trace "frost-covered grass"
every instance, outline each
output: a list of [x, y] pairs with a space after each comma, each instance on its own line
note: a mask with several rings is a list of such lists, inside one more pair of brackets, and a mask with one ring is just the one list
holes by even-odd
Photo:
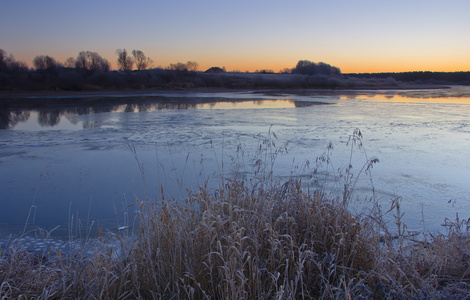
[[92, 255], [78, 253], [67, 255], [59, 251], [52, 251], [41, 255], [28, 253], [17, 247], [2, 250], [0, 265], [0, 294], [2, 298], [36, 297], [49, 298], [208, 298], [216, 299], [265, 298], [346, 298], [360, 296], [377, 299], [385, 298], [436, 297], [457, 292], [456, 299], [469, 293], [470, 240], [468, 233], [468, 220], [448, 223], [448, 233], [422, 237], [419, 241], [411, 242], [405, 229], [395, 236], [385, 233], [380, 216], [371, 214], [362, 216], [351, 214], [341, 199], [330, 199], [320, 190], [305, 192], [297, 179], [266, 190], [264, 186], [247, 187], [243, 181], [227, 180], [222, 188], [212, 191], [202, 187], [199, 191], [191, 192], [184, 203], [172, 200], [153, 202], [137, 201], [139, 224], [138, 236], [129, 244], [121, 238], [122, 246], [118, 251], [109, 244], [96, 249]]
[[[100, 232], [101, 242], [92, 253], [78, 251], [69, 253], [53, 250], [39, 254], [28, 253], [18, 244], [2, 250], [0, 262], [0, 298], [82, 298], [117, 299], [122, 298], [205, 299], [251, 299], [294, 298], [357, 299], [450, 298], [461, 299], [470, 294], [470, 249], [469, 220], [445, 220], [447, 233], [413, 236], [401, 222], [399, 200], [392, 201], [390, 209], [385, 213], [372, 201], [368, 213], [352, 214], [349, 208], [356, 178], [346, 168], [343, 196], [334, 196], [323, 188], [309, 189], [302, 184], [302, 180], [293, 178], [282, 184], [273, 182], [271, 178], [259, 181], [249, 181], [226, 179], [217, 190], [202, 186], [198, 190], [190, 191], [184, 200], [165, 199], [163, 190], [159, 201], [136, 200], [130, 219], [138, 225], [135, 234], [106, 236]], [[389, 232], [390, 225], [384, 221], [394, 215], [397, 229], [393, 234]], [[352, 144], [360, 143], [360, 132], [355, 131], [351, 140]], [[373, 159], [364, 164], [366, 170], [372, 165]]]

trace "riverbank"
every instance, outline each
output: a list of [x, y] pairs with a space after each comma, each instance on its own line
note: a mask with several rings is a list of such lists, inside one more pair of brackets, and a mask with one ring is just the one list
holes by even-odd
[[[59, 249], [39, 254], [25, 253], [20, 244], [7, 249], [2, 249], [0, 263], [0, 296], [8, 298], [29, 297], [60, 298], [175, 298], [273, 298], [286, 299], [291, 297], [336, 299], [341, 298], [438, 298], [455, 299], [464, 297], [470, 293], [470, 276], [468, 272], [470, 244], [468, 220], [447, 221], [447, 234], [424, 235], [415, 240], [401, 222], [399, 202], [395, 201], [387, 212], [381, 211], [378, 206], [372, 206], [367, 213], [353, 214], [347, 208], [350, 200], [346, 189], [344, 199], [330, 198], [320, 189], [308, 192], [301, 189], [301, 181], [294, 180], [275, 186], [261, 182], [252, 186], [243, 181], [227, 180], [224, 186], [214, 192], [202, 187], [197, 191], [192, 191], [183, 203], [169, 199], [159, 202], [136, 201], [134, 217], [139, 225], [134, 237], [114, 234], [91, 254], [78, 251], [68, 255]], [[390, 234], [383, 219], [388, 213], [395, 216], [398, 234]], [[115, 248], [116, 242], [121, 244], [120, 249]], [[105, 233], [99, 236], [104, 241]]]
[[148, 89], [136, 90], [128, 89], [124, 90], [110, 89], [95, 91], [63, 91], [59, 90], [29, 91], [22, 90], [14, 91], [0, 91], [0, 105], [22, 105], [22, 104], [54, 102], [60, 100], [59, 104], [68, 100], [73, 103], [91, 102], [94, 100], [101, 100], [105, 99], [119, 101], [120, 98], [128, 98], [132, 97], [141, 99], [155, 97], [175, 97], [182, 96], [189, 102], [193, 101], [189, 96], [195, 93], [202, 94], [206, 94], [213, 97], [227, 93], [239, 93], [252, 94], [254, 100], [258, 96], [300, 95], [304, 96], [327, 95], [344, 95], [351, 96], [369, 94], [397, 94], [412, 98], [416, 97], [420, 98], [449, 97], [470, 97], [470, 89], [456, 85], [427, 85], [403, 84], [403, 85], [392, 87], [382, 86], [342, 89], [279, 89], [275, 88], [267, 89], [243, 89], [209, 88], [169, 89]]
[[[13, 130], [4, 130], [1, 160], [4, 187], [2, 222], [27, 222], [28, 228], [41, 227], [44, 221], [56, 224], [81, 224], [84, 237], [91, 227], [101, 243], [85, 253], [68, 248], [40, 247], [42, 242], [54, 246], [55, 240], [20, 240], [9, 249], [2, 247], [0, 265], [0, 297], [101, 298], [289, 298], [348, 298], [464, 298], [468, 293], [468, 219], [455, 219], [456, 213], [462, 218], [468, 218], [467, 158], [468, 108], [456, 99], [430, 99], [431, 95], [451, 95], [455, 88], [445, 90], [375, 91], [358, 91], [345, 96], [329, 89], [325, 97], [297, 97], [292, 101], [315, 101], [326, 98], [339, 104], [276, 109], [189, 110], [148, 111], [144, 106], [130, 113], [132, 105], [112, 113], [93, 110], [90, 115], [73, 110], [42, 113], [31, 112], [30, 119], [39, 121], [37, 129], [8, 126]], [[344, 180], [351, 180], [351, 172], [369, 170], [362, 160], [362, 153], [353, 153], [359, 164], [351, 161], [351, 128], [364, 128], [368, 156], [380, 158], [380, 163], [374, 166], [373, 187], [378, 202], [362, 196], [372, 194], [368, 178], [356, 185], [356, 197], [367, 210], [355, 209], [343, 196]], [[114, 235], [102, 226], [100, 210], [113, 211], [115, 203], [123, 201], [119, 216], [112, 215]], [[250, 91], [249, 98], [273, 97], [278, 91]], [[284, 149], [289, 142], [289, 156], [279, 155], [274, 166], [273, 155]], [[56, 117], [79, 128], [62, 130]], [[35, 220], [23, 217], [34, 206]], [[177, 186], [178, 202], [173, 200], [171, 186]], [[272, 175], [277, 183], [256, 179]], [[29, 116], [16, 114], [18, 125]], [[417, 98], [401, 99], [400, 92]], [[215, 184], [208, 188], [208, 178], [215, 179]], [[134, 202], [135, 197], [154, 201]], [[196, 178], [197, 184], [182, 184]], [[26, 206], [12, 206], [23, 201]], [[249, 177], [247, 171], [260, 176]], [[335, 160], [329, 160], [334, 149]], [[426, 233], [416, 237], [417, 230]], [[114, 98], [101, 98], [100, 103]]]
[[63, 91], [96, 92], [113, 90], [126, 91], [139, 91], [152, 89], [175, 90], [214, 89], [228, 89], [232, 91], [240, 90], [279, 89], [285, 90], [290, 89], [402, 89], [429, 88], [438, 85], [467, 84], [468, 81], [425, 80], [403, 81], [395, 80], [393, 76], [361, 77], [356, 74], [349, 75], [345, 74], [318, 74], [262, 73], [247, 73], [235, 72], [209, 73], [193, 71], [182, 71], [162, 69], [157, 69], [133, 71], [88, 72], [65, 68], [55, 72], [33, 71], [3, 74], [0, 81], [0, 91]]

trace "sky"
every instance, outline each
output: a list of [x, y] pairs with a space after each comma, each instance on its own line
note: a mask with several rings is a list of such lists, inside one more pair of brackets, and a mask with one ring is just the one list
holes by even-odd
[[0, 48], [31, 67], [33, 58], [37, 55], [49, 55], [61, 62], [85, 50], [93, 51], [108, 59], [113, 68], [117, 67], [115, 49], [141, 50], [154, 61], [153, 67], [166, 67], [171, 63], [197, 61], [201, 71], [213, 66], [224, 67], [229, 71], [252, 71], [266, 69], [276, 72], [285, 68], [293, 68], [300, 59], [327, 63], [340, 68], [343, 73], [426, 71], [470, 71], [470, 1], [466, 0], [405, 0], [384, 1], [378, 0], [298, 0], [241, 0], [233, 1], [213, 0], [133, 1], [111, 0], [0, 0]]

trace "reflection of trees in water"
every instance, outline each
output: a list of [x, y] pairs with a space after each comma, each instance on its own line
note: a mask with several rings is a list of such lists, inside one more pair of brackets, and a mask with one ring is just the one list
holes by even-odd
[[100, 128], [102, 122], [98, 121], [84, 121], [83, 124], [83, 128], [86, 129]]
[[71, 116], [84, 115], [90, 114], [94, 112], [93, 111], [92, 107], [69, 107], [65, 109], [65, 113], [66, 113]]
[[79, 120], [74, 117], [78, 115], [76, 114], [72, 114], [68, 112], [64, 113], [63, 116], [65, 116], [65, 117], [71, 124], [76, 125], [79, 123]]
[[153, 107], [154, 106], [149, 103], [142, 103], [137, 105], [139, 113], [140, 112], [145, 112], [152, 111]]
[[9, 127], [10, 117], [10, 113], [6, 111], [2, 110], [0, 110], [0, 129], [8, 129]]
[[10, 113], [10, 126], [12, 127], [16, 125], [20, 122], [25, 122], [30, 118], [31, 114], [31, 112], [29, 111], [16, 111]]
[[330, 104], [325, 102], [321, 102], [299, 101], [293, 101], [296, 108], [307, 107], [313, 106], [316, 105], [327, 105]]
[[30, 111], [13, 111], [3, 110], [3, 108], [0, 112], [0, 129], [7, 129], [11, 128], [15, 126], [19, 123], [21, 122], [25, 122], [29, 119], [31, 114]]
[[[110, 99], [94, 99], [81, 102], [77, 99], [63, 100], [53, 102], [49, 99], [47, 103], [48, 107], [26, 106], [19, 108], [15, 108], [5, 107], [0, 110], [0, 129], [6, 129], [11, 128], [21, 122], [26, 122], [30, 117], [32, 112], [38, 112], [38, 124], [43, 127], [51, 127], [59, 124], [62, 116], [75, 125], [79, 124], [79, 119], [73, 117], [75, 116], [124, 111], [125, 113], [140, 112], [148, 112], [158, 110], [177, 110], [196, 109], [201, 105], [208, 105], [213, 108], [219, 101], [204, 99], [204, 101], [196, 101], [187, 98], [181, 99], [182, 98], [150, 99], [141, 100], [131, 99], [108, 100]], [[96, 128], [101, 126], [101, 122], [91, 121], [85, 121], [82, 128]], [[298, 107], [303, 107], [315, 104], [311, 102], [296, 102], [294, 104]], [[255, 100], [254, 103], [258, 105], [262, 105], [264, 100]]]
[[45, 127], [47, 126], [51, 127], [56, 125], [59, 124], [61, 117], [61, 112], [58, 110], [54, 110], [52, 111], [40, 111], [38, 115], [38, 122], [41, 126]]
[[134, 104], [127, 104], [127, 105], [124, 110], [124, 112], [135, 112], [136, 105]]
[[158, 108], [159, 110], [162, 109], [194, 109], [196, 108], [196, 104], [194, 103], [169, 103], [166, 105], [160, 106], [159, 104]]

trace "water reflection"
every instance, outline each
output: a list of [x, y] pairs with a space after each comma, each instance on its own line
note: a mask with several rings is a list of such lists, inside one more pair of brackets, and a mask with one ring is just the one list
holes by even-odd
[[395, 90], [383, 91], [357, 91], [341, 95], [339, 99], [346, 100], [352, 100], [359, 99], [369, 101], [379, 101], [401, 103], [447, 103], [470, 104], [470, 89], [467, 87], [456, 86], [451, 88], [445, 89], [410, 90], [405, 90], [399, 91]]
[[21, 122], [25, 122], [30, 118], [31, 112], [29, 111], [11, 111], [3, 110], [3, 108], [0, 112], [0, 129], [6, 129], [14, 126]]
[[38, 116], [38, 122], [42, 127], [46, 127], [50, 126], [51, 127], [59, 124], [61, 117], [61, 113], [59, 110], [55, 109], [54, 110], [48, 111], [39, 111]]
[[[81, 98], [75, 99], [22, 99], [18, 101], [11, 101], [1, 104], [0, 123], [0, 129], [16, 129], [20, 123], [30, 122], [27, 130], [35, 130], [36, 125], [30, 119], [37, 116], [37, 123], [41, 128], [48, 127], [61, 127], [59, 129], [71, 129], [71, 127], [79, 127], [79, 122], [75, 116], [101, 113], [116, 112], [128, 113], [157, 111], [162, 110], [203, 109], [231, 109], [286, 108], [305, 107], [327, 103], [308, 101], [280, 100], [242, 100], [238, 101], [209, 98], [197, 99], [188, 98], [154, 97], [142, 97], [138, 99], [129, 98], [125, 99], [96, 98], [94, 99], [85, 99]], [[82, 123], [82, 128], [86, 129], [100, 127], [94, 122], [87, 121]], [[62, 118], [65, 117], [66, 121]]]
[[470, 104], [470, 96], [459, 97], [451, 96], [443, 97], [427, 95], [403, 93], [393, 94], [374, 94], [368, 93], [366, 94], [356, 94], [352, 95], [342, 96], [341, 99], [348, 100], [354, 100], [359, 99], [365, 101], [371, 101], [378, 102], [376, 101], [395, 103], [427, 103], [425, 104], [447, 103]]
[[[420, 220], [426, 220], [427, 228], [437, 228], [443, 218], [455, 216], [456, 210], [467, 219], [470, 209], [468, 149], [470, 145], [469, 105], [461, 105], [453, 98], [422, 98], [417, 96], [434, 95], [442, 91], [398, 91], [398, 96], [386, 91], [299, 91], [271, 94], [233, 93], [231, 102], [228, 95], [210, 97], [206, 95], [145, 97], [135, 96], [70, 99], [21, 99], [21, 104], [0, 100], [1, 127], [14, 129], [1, 131], [0, 174], [1, 187], [0, 234], [5, 225], [18, 224], [22, 230], [33, 199], [36, 212], [34, 226], [54, 226], [61, 224], [67, 232], [67, 216], [71, 214], [110, 223], [115, 218], [113, 207], [128, 206], [136, 196], [142, 199], [157, 199], [162, 186], [168, 195], [185, 196], [185, 187], [198, 189], [209, 177], [216, 187], [220, 178], [250, 178], [256, 161], [265, 159], [266, 134], [272, 126], [279, 138], [274, 149], [285, 141], [289, 143], [288, 153], [277, 156], [274, 172], [283, 181], [292, 176], [298, 176], [313, 188], [319, 183], [311, 178], [312, 170], [308, 163], [322, 154], [330, 143], [335, 145], [332, 171], [334, 178], [351, 159], [350, 148], [345, 147], [353, 128], [363, 129], [368, 155], [380, 158], [380, 164], [374, 168], [374, 182], [382, 207], [389, 207], [388, 200], [403, 196], [403, 209], [409, 228], [418, 228]], [[357, 193], [369, 193], [370, 187], [368, 180], [358, 184]], [[355, 167], [364, 164], [362, 153], [354, 151]], [[137, 147], [138, 157], [129, 150], [130, 145]], [[452, 104], [429, 104], [430, 99]], [[196, 111], [181, 111], [181, 109], [200, 109]], [[84, 128], [101, 128], [97, 130], [81, 130]], [[151, 112], [166, 109], [174, 111]], [[352, 95], [351, 100], [341, 97]]]
[[370, 91], [300, 90], [286, 92], [280, 91], [258, 91], [251, 93], [225, 93], [169, 93], [133, 95], [119, 94], [112, 94], [99, 96], [93, 95], [83, 95], [59, 96], [48, 98], [33, 97], [17, 99], [1, 99], [0, 106], [0, 129], [20, 129], [29, 130], [52, 129], [77, 129], [101, 127], [96, 122], [84, 121], [80, 122], [75, 116], [101, 113], [118, 112], [125, 113], [148, 112], [162, 110], [207, 109], [260, 109], [297, 108], [335, 103], [342, 100], [381, 101], [393, 103], [470, 103], [470, 89], [466, 87], [453, 87], [448, 89]]

